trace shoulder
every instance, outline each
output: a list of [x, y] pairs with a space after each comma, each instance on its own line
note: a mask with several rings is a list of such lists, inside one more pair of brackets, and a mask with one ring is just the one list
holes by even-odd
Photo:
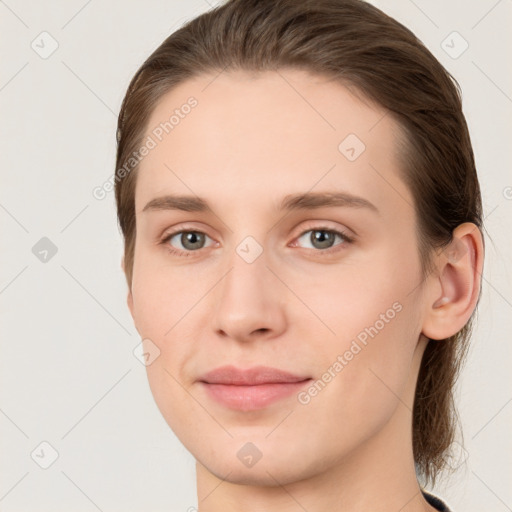
[[451, 510], [444, 501], [429, 492], [422, 489], [422, 493], [429, 504], [441, 512], [452, 512]]

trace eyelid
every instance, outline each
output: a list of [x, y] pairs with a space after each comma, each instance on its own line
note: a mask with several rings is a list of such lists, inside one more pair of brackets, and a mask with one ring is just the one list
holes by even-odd
[[[303, 224], [300, 230], [292, 237], [295, 239], [300, 237], [310, 230], [326, 230], [338, 232], [350, 239], [356, 239], [358, 235], [354, 230], [346, 228], [345, 226], [330, 226], [326, 221], [318, 220], [310, 220]], [[208, 233], [201, 228], [185, 224], [180, 224], [174, 227], [165, 230], [162, 234], [158, 236], [158, 241], [161, 241], [182, 232], [198, 232], [204, 234], [210, 238], [213, 239]]]
[[171, 228], [166, 228], [161, 234], [157, 236], [157, 241], [161, 241], [163, 239], [177, 234], [183, 232], [197, 232], [202, 233], [212, 238], [206, 231], [206, 229], [202, 227], [193, 226], [186, 224], [179, 224]]
[[330, 225], [329, 221], [317, 220], [309, 220], [304, 223], [301, 228], [297, 235], [294, 236], [294, 238], [298, 238], [307, 232], [313, 230], [324, 230], [328, 231], [337, 232], [344, 235], [349, 239], [354, 240], [358, 237], [357, 233], [354, 230], [350, 229], [343, 225]]
[[[172, 238], [177, 235], [185, 232], [188, 233], [192, 232], [197, 233], [203, 234], [212, 240], [217, 243], [215, 239], [209, 235], [205, 230], [185, 225], [180, 225], [165, 231], [162, 235], [158, 237], [158, 243], [166, 243]], [[185, 251], [188, 252], [199, 252], [197, 251]]]
[[[164, 232], [158, 239], [158, 244], [168, 244], [167, 249], [172, 253], [179, 255], [189, 256], [195, 253], [200, 253], [202, 249], [214, 246], [219, 243], [216, 240], [203, 230], [186, 224], [181, 224]], [[317, 249], [308, 249], [320, 254], [321, 253], [328, 254], [332, 252], [336, 252], [338, 246], [354, 243], [357, 237], [353, 230], [343, 227], [333, 226], [329, 226], [327, 221], [314, 220], [306, 221], [306, 226], [303, 225], [300, 232], [293, 237], [293, 243], [292, 247], [296, 247], [297, 240], [310, 231], [327, 231], [338, 235], [343, 239], [342, 243], [337, 244], [329, 248], [323, 250]], [[170, 239], [184, 232], [194, 232], [203, 234], [215, 242], [211, 245], [194, 251], [188, 250], [177, 249], [169, 244]]]

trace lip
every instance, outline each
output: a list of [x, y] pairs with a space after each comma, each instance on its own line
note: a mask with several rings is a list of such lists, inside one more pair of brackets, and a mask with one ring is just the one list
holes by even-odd
[[231, 409], [246, 411], [262, 409], [299, 391], [312, 378], [305, 376], [299, 376], [279, 369], [263, 366], [258, 366], [243, 370], [232, 366], [223, 366], [207, 373], [198, 380], [199, 384], [203, 387], [209, 397], [222, 405]]

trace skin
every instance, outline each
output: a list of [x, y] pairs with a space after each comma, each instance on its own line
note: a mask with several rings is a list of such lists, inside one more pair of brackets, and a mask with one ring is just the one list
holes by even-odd
[[[422, 281], [412, 196], [398, 174], [399, 126], [383, 109], [359, 98], [342, 85], [295, 69], [256, 74], [239, 71], [195, 78], [184, 83], [162, 97], [151, 115], [146, 136], [193, 95], [199, 103], [140, 163], [135, 199], [137, 233], [132, 285], [127, 302], [140, 337], [151, 340], [161, 353], [147, 368], [150, 387], [164, 419], [197, 461], [197, 485], [199, 512], [260, 511], [433, 511], [419, 492], [412, 453], [411, 416], [415, 385], [427, 337], [440, 340], [457, 332], [467, 322], [477, 302], [482, 264], [482, 238], [474, 224], [463, 224], [454, 231], [456, 258], [447, 250], [435, 257], [436, 271]], [[318, 380], [351, 345], [352, 341], [398, 301], [402, 309], [306, 404], [300, 403], [296, 394], [258, 411], [236, 411], [212, 401], [197, 381], [205, 372], [229, 363], [243, 369], [264, 364]], [[290, 212], [277, 210], [283, 197], [294, 192], [342, 191], [367, 199], [379, 210], [345, 205]], [[143, 209], [150, 200], [167, 194], [192, 195], [206, 199], [214, 213]], [[357, 159], [349, 161], [337, 147], [352, 132], [367, 146]], [[337, 230], [354, 237], [353, 244], [336, 237], [326, 249], [309, 238], [320, 228]], [[255, 239], [263, 252], [250, 264], [237, 254], [237, 247], [248, 235]], [[206, 238], [190, 249], [179, 235], [162, 242], [171, 229], [205, 232]], [[256, 464], [248, 468], [236, 454], [249, 441], [263, 454]], [[176, 249], [187, 257], [170, 254], [169, 247]]]

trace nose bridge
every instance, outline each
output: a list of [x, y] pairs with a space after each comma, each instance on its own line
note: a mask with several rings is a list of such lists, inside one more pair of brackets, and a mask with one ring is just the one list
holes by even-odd
[[[269, 278], [273, 274], [267, 269], [268, 259], [268, 255], [261, 244], [252, 237], [247, 237], [234, 247], [227, 263], [229, 267], [229, 271], [224, 280], [222, 287], [221, 300], [234, 300], [236, 304], [253, 306], [257, 303], [262, 304], [269, 300], [268, 294], [269, 290]], [[230, 304], [232, 310], [234, 305]]]
[[272, 274], [267, 267], [270, 263], [271, 249], [268, 245], [269, 235], [260, 227], [250, 222], [255, 216], [254, 210], [248, 205], [251, 214], [245, 212], [240, 204], [239, 212], [243, 211], [235, 224], [231, 226], [232, 230], [229, 242], [226, 246], [226, 265], [230, 270], [225, 279], [223, 295], [227, 292], [239, 295], [242, 300], [246, 293], [252, 292], [252, 296], [256, 298], [260, 291], [263, 295], [269, 279]]
[[284, 317], [283, 304], [278, 281], [271, 271], [267, 267], [269, 259], [266, 249], [252, 236], [247, 236], [234, 246], [230, 255], [226, 262], [226, 273], [219, 286], [214, 299], [216, 303], [215, 311], [214, 328], [222, 331], [231, 337], [242, 339], [246, 338], [254, 331], [264, 329], [278, 332], [283, 327]]

